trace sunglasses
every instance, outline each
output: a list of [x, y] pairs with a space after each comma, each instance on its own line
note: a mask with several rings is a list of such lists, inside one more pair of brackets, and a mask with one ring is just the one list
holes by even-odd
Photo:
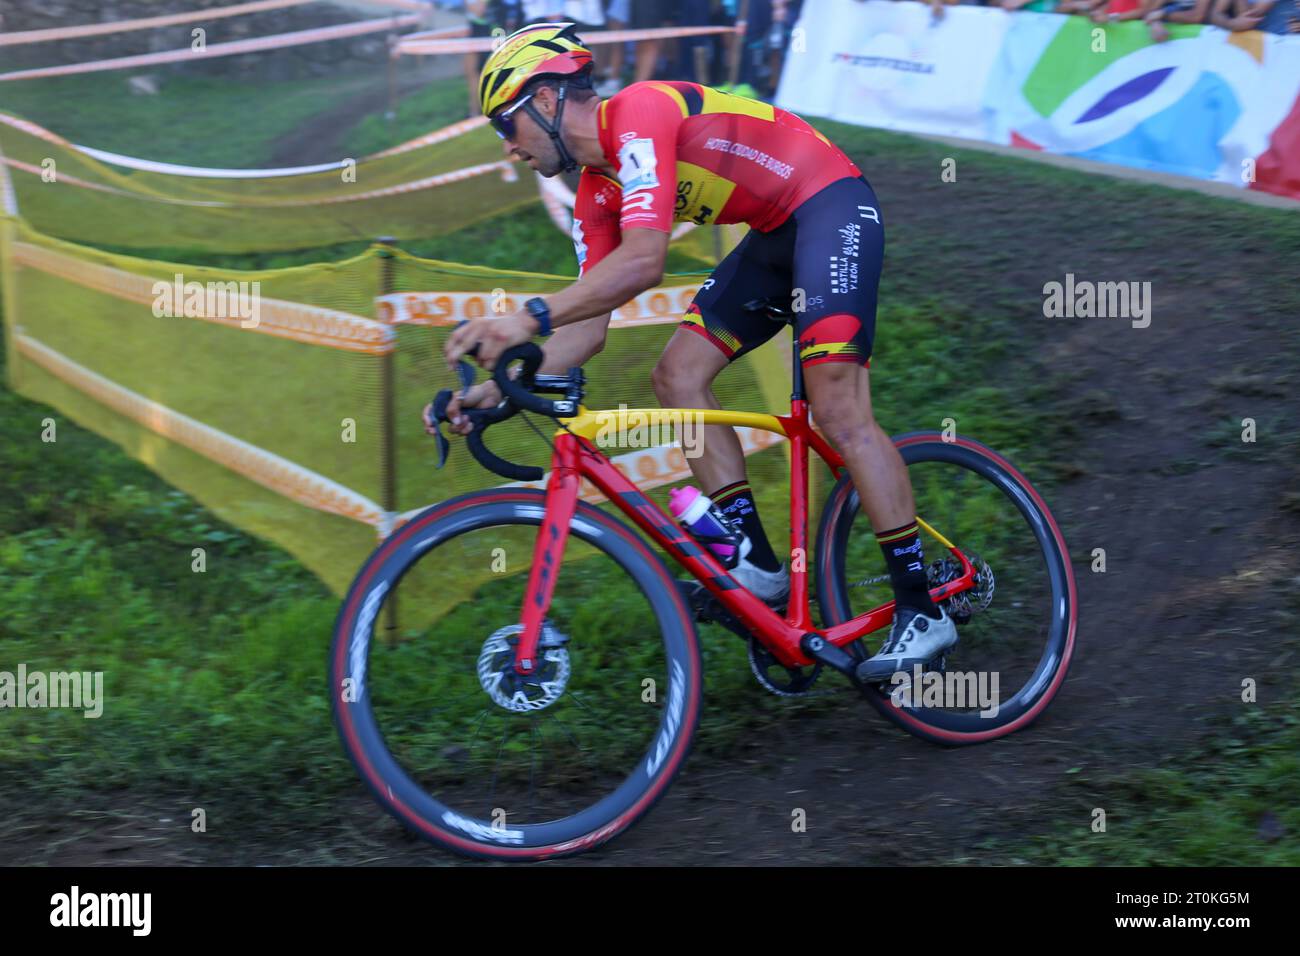
[[513, 114], [533, 98], [534, 94], [530, 93], [505, 110], [491, 117], [490, 122], [499, 137], [503, 139], [514, 139], [517, 132], [517, 126]]

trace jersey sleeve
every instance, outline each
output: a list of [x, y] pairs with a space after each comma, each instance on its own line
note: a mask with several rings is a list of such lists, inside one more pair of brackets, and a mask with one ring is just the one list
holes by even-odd
[[672, 229], [676, 189], [677, 136], [683, 117], [682, 107], [674, 97], [648, 84], [643, 88], [616, 101], [616, 108], [607, 110], [608, 136], [616, 152], [617, 175], [622, 187], [621, 228], [649, 228], [671, 233]]
[[620, 198], [621, 192], [618, 183], [587, 168], [582, 174], [576, 194], [572, 228], [572, 235], [580, 277], [617, 247], [621, 240], [619, 221]]

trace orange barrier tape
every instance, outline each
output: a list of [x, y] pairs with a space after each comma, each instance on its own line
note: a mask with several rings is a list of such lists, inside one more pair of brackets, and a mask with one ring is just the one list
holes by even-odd
[[[225, 207], [231, 204], [220, 201], [184, 200], [133, 193], [107, 185], [90, 182], [69, 174], [58, 173], [54, 183], [75, 186], [129, 198], [180, 205], [211, 207]], [[38, 176], [43, 175], [43, 169], [32, 164], [0, 156], [0, 165], [12, 168]]]
[[119, 385], [88, 369], [27, 335], [14, 334], [15, 346], [26, 358], [106, 407], [169, 440], [185, 447], [283, 496], [313, 509], [335, 514], [377, 527], [386, 525], [386, 514], [380, 506], [363, 495], [313, 471], [221, 431]]
[[34, 137], [71, 150], [76, 148], [74, 144], [55, 133], [30, 121], [0, 111], [0, 123], [11, 127]]
[[313, 3], [318, 0], [256, 0], [251, 2], [229, 6], [137, 19], [68, 27], [60, 27], [0, 34], [0, 46], [28, 44], [101, 35], [167, 26], [203, 20], [213, 20], [257, 12]]
[[403, 39], [430, 39], [460, 37], [470, 36], [470, 28], [465, 25], [460, 25], [410, 33], [406, 35]]
[[395, 195], [449, 184], [496, 171], [500, 172], [504, 181], [513, 182], [517, 180], [518, 175], [512, 162], [504, 160], [486, 164], [482, 164], [368, 192], [324, 199], [265, 202], [256, 204], [258, 208], [308, 206], [341, 203]]
[[[492, 292], [408, 292], [387, 294], [376, 298], [376, 314], [381, 322], [436, 326], [454, 326], [463, 320], [508, 315], [522, 308], [523, 302], [534, 295], [546, 293], [502, 291], [499, 295]], [[613, 312], [610, 328], [625, 328], [678, 322], [699, 289], [699, 284], [647, 290]]]
[[425, 134], [398, 145], [367, 156], [363, 160], [382, 158], [407, 152], [462, 135], [488, 122], [487, 117], [476, 116], [459, 121], [441, 129]]
[[420, 21], [422, 14], [410, 14], [400, 17], [384, 18], [209, 45], [198, 51], [189, 47], [163, 52], [16, 71], [0, 74], [0, 81], [8, 81], [87, 73], [225, 56], [283, 48], [411, 26]]
[[[245, 326], [245, 317], [219, 312], [207, 313], [207, 304], [202, 297], [194, 301], [198, 314], [190, 314], [187, 307], [184, 316], [313, 345], [370, 355], [390, 354], [396, 347], [394, 331], [384, 323], [342, 311], [264, 297], [254, 292], [259, 322], [254, 326]], [[188, 306], [188, 289], [175, 289], [180, 276], [162, 280], [91, 262], [47, 248], [16, 241], [13, 245], [13, 262], [69, 280], [87, 288], [128, 301], [153, 306], [165, 291], [173, 302], [173, 311], [179, 311], [182, 304]], [[159, 284], [169, 288], [159, 291]]]
[[[584, 32], [581, 37], [586, 45], [604, 44], [662, 38], [671, 38], [743, 32], [743, 24], [738, 22], [735, 26], [665, 27], [629, 30]], [[400, 55], [429, 55], [491, 51], [500, 40], [492, 37], [438, 40], [433, 39], [423, 40], [405, 37], [396, 44], [396, 53]]]

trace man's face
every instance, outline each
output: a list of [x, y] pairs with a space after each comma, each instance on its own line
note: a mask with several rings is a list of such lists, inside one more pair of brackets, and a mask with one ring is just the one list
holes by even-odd
[[[525, 163], [545, 177], [550, 178], [562, 171], [562, 162], [554, 143], [548, 134], [536, 121], [525, 106], [512, 113], [516, 136], [503, 139], [503, 149], [507, 156]], [[528, 105], [534, 106], [549, 122], [553, 119], [556, 102], [555, 92], [547, 86], [538, 89]]]

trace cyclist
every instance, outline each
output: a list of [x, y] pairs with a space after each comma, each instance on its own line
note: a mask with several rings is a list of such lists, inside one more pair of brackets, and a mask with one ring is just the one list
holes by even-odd
[[[660, 283], [673, 222], [747, 223], [752, 229], [706, 280], [652, 372], [653, 388], [664, 407], [719, 408], [710, 384], [723, 368], [776, 334], [781, 326], [744, 305], [759, 297], [795, 297], [799, 349], [809, 396], [819, 426], [843, 456], [885, 557], [897, 603], [893, 626], [880, 652], [859, 667], [859, 678], [873, 683], [932, 660], [957, 641], [955, 625], [929, 595], [912, 491], [902, 457], [871, 414], [869, 368], [884, 237], [877, 198], [859, 168], [824, 136], [797, 116], [767, 104], [684, 81], [634, 83], [606, 100], [591, 90], [592, 55], [568, 22], [527, 25], [506, 38], [484, 65], [479, 82], [480, 107], [504, 141], [504, 153], [549, 178], [581, 168], [572, 228], [580, 278], [560, 293], [530, 299], [516, 315], [468, 321], [452, 333], [444, 348], [450, 364], [478, 343], [480, 364], [490, 369], [504, 349], [546, 336], [544, 371], [562, 373], [603, 349], [611, 311]], [[779, 604], [789, 591], [789, 571], [772, 550], [748, 488], [742, 447], [730, 426], [708, 426], [703, 437], [703, 455], [689, 460], [695, 477], [749, 541], [748, 556], [731, 572], [738, 582], [769, 603]], [[447, 408], [455, 431], [469, 431], [460, 409], [496, 405], [502, 398], [491, 381], [476, 385]]]

